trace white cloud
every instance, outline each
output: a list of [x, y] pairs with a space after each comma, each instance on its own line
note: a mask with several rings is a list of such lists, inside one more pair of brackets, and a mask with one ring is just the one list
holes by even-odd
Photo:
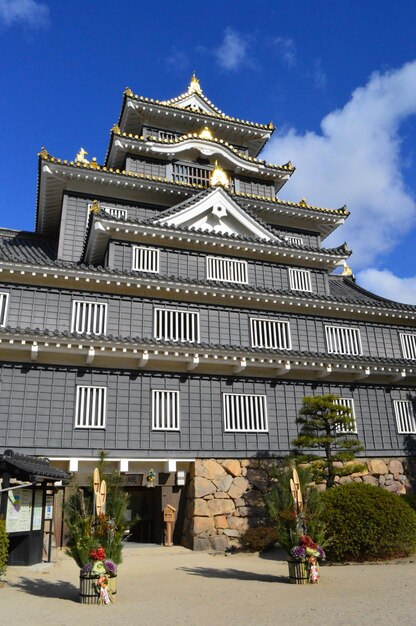
[[416, 305], [416, 277], [400, 278], [387, 269], [381, 270], [370, 268], [359, 273], [357, 277], [360, 285], [366, 289], [387, 298], [400, 302]]
[[288, 129], [272, 138], [263, 155], [270, 161], [283, 164], [290, 159], [298, 168], [279, 196], [296, 200], [304, 196], [312, 204], [336, 208], [347, 204], [352, 214], [344, 226], [325, 243], [332, 245], [346, 239], [354, 252], [351, 263], [356, 272], [376, 262], [388, 251], [398, 244], [401, 237], [416, 225], [416, 207], [415, 198], [403, 179], [403, 162], [401, 153], [400, 124], [416, 112], [416, 60], [394, 71], [373, 74], [366, 85], [355, 90], [345, 106], [328, 114], [321, 122], [321, 132], [307, 132], [302, 134], [293, 129]]
[[7, 27], [15, 24], [20, 23], [29, 28], [33, 29], [46, 27], [49, 23], [49, 9], [47, 5], [36, 0], [0, 0], [0, 23]]
[[275, 37], [272, 41], [273, 46], [275, 47], [284, 65], [285, 65], [289, 68], [293, 68], [296, 64], [296, 48], [295, 43], [292, 38], [280, 37]]
[[227, 70], [234, 70], [244, 64], [250, 64], [247, 53], [248, 51], [248, 41], [240, 34], [236, 31], [227, 27], [223, 41], [219, 48], [216, 50], [215, 55], [220, 66]]

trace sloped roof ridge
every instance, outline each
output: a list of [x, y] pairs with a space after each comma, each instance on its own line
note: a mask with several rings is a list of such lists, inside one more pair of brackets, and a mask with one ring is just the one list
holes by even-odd
[[[403, 306], [403, 303], [400, 303], [374, 293], [364, 288], [356, 283], [355, 281], [348, 277], [343, 276], [339, 274], [331, 274], [329, 276], [330, 282], [336, 283], [337, 282], [341, 282], [346, 287], [348, 291], [355, 292], [359, 293], [367, 298], [371, 301], [376, 301], [382, 303], [386, 303]], [[405, 306], [416, 306], [416, 305], [404, 305]]]
[[104, 334], [92, 335], [84, 333], [78, 333], [67, 330], [33, 328], [31, 327], [16, 327], [6, 326], [0, 328], [0, 333], [5, 334], [27, 335], [73, 339], [83, 339], [91, 342], [100, 340], [114, 342], [138, 343], [146, 345], [179, 347], [201, 349], [210, 349], [236, 352], [277, 354], [288, 357], [292, 356], [297, 357], [308, 356], [312, 358], [321, 359], [337, 360], [358, 362], [388, 363], [394, 365], [411, 365], [408, 360], [404, 359], [378, 357], [362, 355], [357, 356], [349, 355], [333, 355], [326, 353], [309, 351], [293, 350], [285, 350], [261, 348], [231, 344], [219, 344], [208, 342], [198, 342], [198, 343], [167, 340], [157, 340], [152, 337], [140, 336]]

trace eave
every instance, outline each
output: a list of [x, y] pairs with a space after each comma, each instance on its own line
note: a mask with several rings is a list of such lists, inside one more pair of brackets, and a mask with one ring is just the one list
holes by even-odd
[[[105, 167], [95, 163], [83, 164], [55, 158], [47, 154], [39, 158], [38, 200], [37, 206], [36, 227], [37, 233], [54, 234], [59, 228], [63, 192], [67, 190], [90, 194], [92, 198], [100, 195], [137, 202], [143, 201], [149, 203], [149, 191], [151, 191], [153, 203], [165, 206], [171, 206], [177, 202], [177, 198], [187, 198], [207, 188], [200, 185], [176, 182], [171, 179], [138, 174]], [[243, 193], [229, 192], [256, 210], [268, 211], [271, 216], [275, 215], [292, 225], [297, 223], [299, 228], [309, 229], [329, 235], [348, 215], [347, 209], [324, 209], [300, 203], [293, 203]]]
[[157, 298], [168, 301], [211, 304], [278, 313], [292, 313], [337, 319], [360, 320], [376, 323], [385, 323], [415, 328], [416, 308], [406, 304], [399, 308], [376, 305], [372, 306], [366, 303], [342, 301], [329, 296], [322, 296], [297, 292], [281, 292], [270, 290], [257, 290], [248, 286], [227, 285], [217, 282], [211, 285], [201, 281], [158, 277], [136, 272], [120, 272], [103, 268], [80, 266], [64, 262], [56, 262], [50, 265], [41, 265], [0, 260], [0, 281], [6, 284], [14, 284], [76, 290], [98, 294], [113, 294], [121, 296]]
[[175, 344], [171, 342], [157, 342], [147, 339], [100, 336], [95, 337], [66, 332], [6, 328], [0, 329], [0, 358], [4, 361], [26, 363], [101, 368], [110, 368], [152, 372], [164, 371], [185, 374], [196, 374], [258, 377], [282, 380], [305, 380], [325, 382], [343, 382], [351, 384], [367, 383], [405, 386], [416, 384], [416, 364], [399, 360], [386, 360], [367, 357], [338, 357], [333, 355], [275, 351], [227, 346], [212, 346], [208, 344]]
[[294, 266], [314, 267], [328, 271], [332, 271], [350, 256], [351, 252], [345, 249], [322, 250], [316, 249], [312, 251], [300, 246], [293, 246], [275, 241], [269, 242], [234, 236], [234, 237], [218, 234], [152, 223], [147, 219], [145, 224], [138, 221], [117, 220], [102, 213], [93, 216], [89, 227], [83, 259], [85, 263], [95, 265], [101, 263], [110, 240], [114, 239], [136, 243], [148, 243], [185, 249], [229, 254], [241, 258], [259, 259], [276, 263], [280, 262]]

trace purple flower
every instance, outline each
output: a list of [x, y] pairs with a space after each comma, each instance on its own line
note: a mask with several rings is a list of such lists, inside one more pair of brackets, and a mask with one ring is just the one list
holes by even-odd
[[317, 550], [319, 554], [319, 557], [317, 558], [320, 558], [324, 560], [326, 559], [326, 555], [324, 550], [319, 546], [317, 546]]
[[301, 559], [306, 557], [306, 551], [304, 547], [305, 546], [295, 546], [291, 551], [292, 556], [297, 559]]
[[81, 570], [81, 574], [84, 575], [88, 574], [91, 572], [93, 565], [91, 562], [86, 562], [88, 563], [85, 563]]
[[106, 560], [104, 560], [103, 563], [108, 574], [113, 576], [116, 575], [117, 571], [117, 567], [115, 563], [112, 561], [108, 559]]

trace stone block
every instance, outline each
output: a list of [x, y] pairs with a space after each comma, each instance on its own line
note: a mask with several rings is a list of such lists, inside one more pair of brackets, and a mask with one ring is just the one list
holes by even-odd
[[227, 518], [228, 517], [219, 515], [214, 518], [215, 528], [220, 529], [227, 529], [228, 527], [228, 523]]
[[385, 479], [388, 480], [393, 480], [393, 474], [389, 473], [388, 472], [385, 476]]
[[389, 466], [389, 471], [390, 473], [400, 475], [398, 474], [403, 474], [404, 470], [402, 462], [398, 460], [394, 459], [390, 461]]
[[250, 469], [250, 467], [247, 471], [247, 475], [246, 477], [251, 486], [255, 486], [263, 492], [267, 492], [268, 482], [268, 473], [263, 469]]
[[213, 480], [213, 482], [217, 487], [220, 492], [228, 492], [233, 482], [233, 478], [231, 475], [227, 474], [225, 477], [219, 480]]
[[378, 479], [378, 482], [379, 486], [384, 486], [386, 481], [386, 479], [384, 475], [380, 475]]
[[193, 516], [196, 516], [209, 517], [210, 515], [208, 508], [207, 502], [205, 500], [201, 499], [195, 499], [194, 502], [194, 507]]
[[236, 507], [236, 508], [241, 507], [246, 505], [246, 502], [244, 498], [236, 498], [234, 499], [234, 503]]
[[223, 492], [219, 492], [221, 491], [214, 493], [214, 498], [219, 499], [230, 499], [228, 494]]
[[361, 483], [362, 482], [362, 478], [357, 476], [356, 478], [355, 476], [352, 480], [357, 483]]
[[363, 479], [362, 479], [364, 483], [376, 486], [378, 486], [378, 480], [374, 476], [368, 475], [366, 476], [364, 476]]
[[200, 476], [198, 476], [193, 479], [192, 489], [195, 498], [201, 498], [207, 495], [214, 493], [217, 489], [215, 485], [209, 480]]
[[191, 528], [192, 528], [192, 534], [195, 536], [200, 534], [205, 533], [215, 528], [214, 521], [211, 517], [194, 517]]
[[398, 494], [399, 495], [404, 495], [406, 492], [404, 485], [397, 481], [393, 481], [392, 483], [385, 487], [387, 491]]
[[208, 509], [211, 516], [222, 515], [226, 515], [234, 512], [235, 506], [232, 500], [228, 499], [227, 500], [223, 499], [215, 499], [208, 502]]
[[249, 527], [248, 518], [230, 516], [227, 521], [228, 521], [228, 526], [230, 529], [239, 530], [237, 531], [244, 532]]
[[342, 476], [341, 478], [340, 476], [340, 481], [339, 481], [341, 485], [349, 484], [349, 483], [353, 482], [351, 477], [349, 476]]
[[320, 492], [322, 492], [326, 491], [326, 483], [320, 483], [316, 485], [316, 489]]
[[226, 471], [229, 474], [233, 477], [236, 477], [241, 475], [241, 465], [239, 461], [233, 459], [229, 459], [222, 462], [222, 466]]
[[240, 535], [239, 531], [234, 529], [226, 529], [222, 532], [228, 537], [237, 537], [237, 539]]
[[207, 459], [209, 460], [200, 461], [198, 468], [198, 476], [210, 480], [220, 480], [226, 476], [226, 472], [219, 462], [212, 459]]
[[235, 477], [231, 486], [228, 493], [231, 498], [240, 498], [247, 489], [249, 485], [248, 480], [242, 477]]
[[211, 543], [208, 537], [198, 538], [200, 537], [194, 537], [193, 542], [193, 550], [196, 551], [207, 551], [211, 549]]
[[224, 535], [217, 535], [213, 536], [210, 540], [212, 549], [216, 551], [223, 552], [229, 547], [229, 541], [227, 536], [223, 534]]
[[249, 470], [245, 467], [244, 466], [241, 470], [241, 475], [244, 477], [248, 476], [247, 475], [247, 471]]
[[240, 461], [241, 466], [243, 469], [243, 467], [247, 468], [250, 464], [252, 462], [248, 459], [244, 459]]
[[383, 460], [375, 459], [370, 461], [369, 462], [369, 469], [371, 474], [376, 475], [384, 475], [388, 473], [388, 469], [386, 464]]

